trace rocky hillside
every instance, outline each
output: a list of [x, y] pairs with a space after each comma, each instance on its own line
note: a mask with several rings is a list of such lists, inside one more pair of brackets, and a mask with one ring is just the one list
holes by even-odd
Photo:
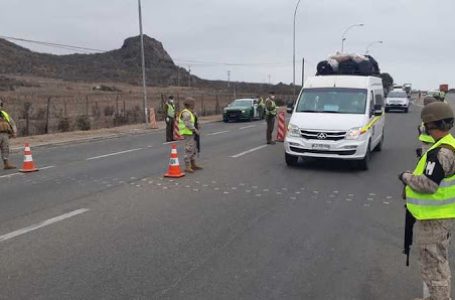
[[[140, 38], [138, 36], [125, 39], [122, 48], [102, 53], [88, 54], [54, 55], [34, 52], [6, 40], [0, 38], [0, 74], [33, 76], [62, 79], [68, 81], [91, 82], [120, 82], [138, 85], [142, 84], [141, 69]], [[163, 47], [162, 43], [144, 34], [144, 41], [147, 84], [157, 86], [176, 86], [179, 79], [182, 84], [187, 83], [190, 75], [193, 87], [225, 89], [227, 85], [225, 81], [214, 81], [204, 80], [188, 73], [185, 69], [175, 65], [172, 59]], [[238, 90], [261, 94], [266, 93], [270, 88], [268, 84], [242, 83], [235, 84]], [[289, 93], [292, 89], [287, 85], [281, 84], [274, 87], [277, 93]]]
[[[88, 54], [54, 55], [37, 53], [0, 38], [0, 73], [16, 75], [29, 75], [62, 79], [70, 81], [98, 82], [102, 81], [113, 82], [125, 82], [137, 85], [141, 83], [141, 67], [140, 42], [139, 36], [125, 39], [122, 48], [102, 53]], [[144, 35], [144, 43], [148, 85], [172, 85], [176, 79], [179, 71], [181, 77], [188, 76], [187, 71], [175, 65], [173, 61], [160, 42]]]

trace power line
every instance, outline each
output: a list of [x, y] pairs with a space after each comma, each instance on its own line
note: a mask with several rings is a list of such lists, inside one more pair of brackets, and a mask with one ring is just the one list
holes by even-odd
[[107, 52], [107, 50], [98, 49], [94, 48], [83, 47], [71, 45], [56, 43], [41, 41], [26, 39], [8, 36], [0, 36], [0, 38], [17, 41], [32, 43], [50, 47], [60, 48], [70, 50], [79, 50], [93, 52]]

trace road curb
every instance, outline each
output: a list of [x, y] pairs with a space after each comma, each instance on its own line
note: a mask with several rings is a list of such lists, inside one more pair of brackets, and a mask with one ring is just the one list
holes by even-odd
[[[105, 135], [91, 137], [87, 137], [76, 139], [60, 141], [54, 141], [42, 143], [35, 145], [31, 144], [32, 149], [48, 148], [68, 145], [69, 144], [79, 144], [88, 142], [106, 140], [110, 139], [119, 138], [128, 135], [134, 136], [150, 134], [164, 132], [166, 128], [161, 128], [157, 129], [137, 129], [136, 132], [132, 131]], [[10, 153], [18, 153], [24, 150], [23, 145], [18, 147], [10, 147]], [[201, 124], [206, 124], [213, 123], [222, 122], [222, 120], [209, 120], [207, 121], [201, 120]]]

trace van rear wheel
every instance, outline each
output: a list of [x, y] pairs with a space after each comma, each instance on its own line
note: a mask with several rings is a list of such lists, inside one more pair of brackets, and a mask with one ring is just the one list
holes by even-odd
[[287, 165], [290, 166], [296, 166], [298, 162], [298, 156], [296, 156], [285, 153], [285, 160]]

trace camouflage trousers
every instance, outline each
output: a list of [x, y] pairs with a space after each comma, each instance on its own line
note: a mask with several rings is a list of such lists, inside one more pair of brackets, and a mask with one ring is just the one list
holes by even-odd
[[450, 300], [451, 274], [448, 258], [448, 250], [450, 239], [450, 228], [452, 224], [452, 220], [429, 220], [425, 221], [416, 221], [416, 239], [419, 251], [419, 260], [420, 270], [422, 278], [429, 290], [431, 300]]
[[10, 153], [9, 146], [9, 134], [7, 133], [0, 133], [0, 146], [1, 156], [2, 160], [8, 160], [9, 156], [9, 151]]
[[184, 157], [184, 161], [187, 166], [191, 164], [191, 160], [195, 160], [196, 156], [196, 142], [194, 138], [194, 135], [184, 135], [184, 150], [185, 148]]

